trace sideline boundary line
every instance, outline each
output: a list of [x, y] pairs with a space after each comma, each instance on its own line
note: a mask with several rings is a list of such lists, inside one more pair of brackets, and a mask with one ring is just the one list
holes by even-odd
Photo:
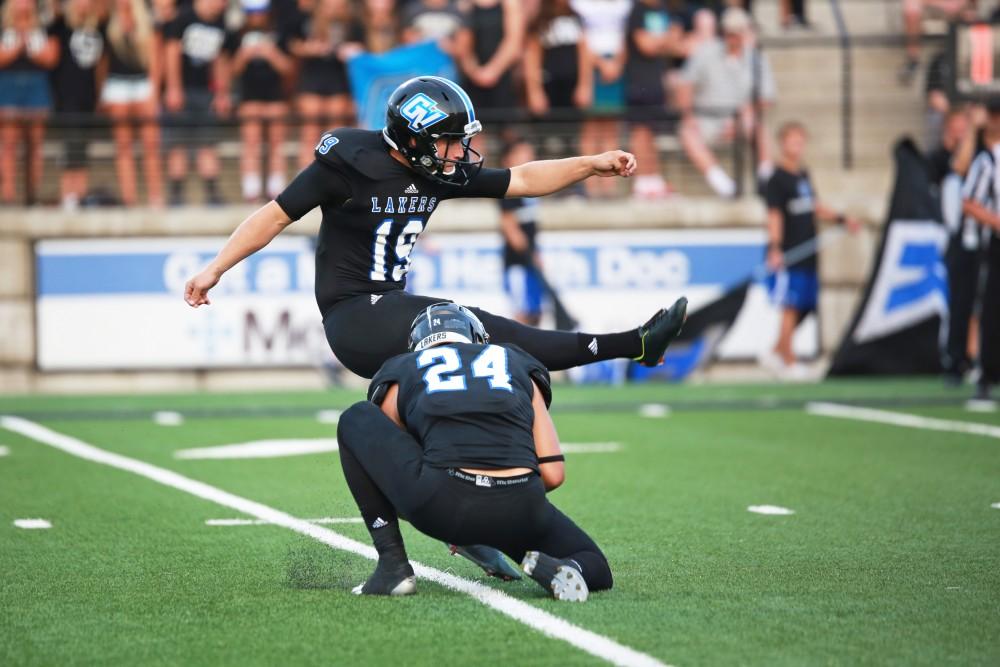
[[[378, 559], [374, 548], [323, 527], [308, 522], [271, 507], [242, 497], [160, 467], [99, 448], [31, 421], [15, 416], [0, 416], [0, 427], [80, 458], [123, 470], [310, 537], [329, 546], [373, 560]], [[551, 638], [563, 641], [591, 655], [616, 665], [644, 667], [669, 667], [653, 657], [618, 643], [611, 639], [580, 627], [500, 591], [471, 580], [465, 579], [411, 560], [417, 576], [470, 596], [489, 607]]]
[[1000, 439], [1000, 427], [988, 424], [926, 417], [912, 414], [834, 403], [815, 402], [806, 404], [806, 412], [812, 415], [855, 420], [928, 430], [985, 436]]

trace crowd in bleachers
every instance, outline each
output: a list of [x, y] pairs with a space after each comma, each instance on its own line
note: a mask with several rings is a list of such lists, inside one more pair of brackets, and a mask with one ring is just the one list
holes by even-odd
[[[315, 140], [326, 126], [354, 123], [354, 107], [346, 63], [359, 52], [381, 53], [402, 45], [433, 39], [453, 58], [462, 83], [486, 120], [512, 117], [574, 123], [584, 153], [619, 147], [623, 118], [644, 169], [634, 186], [638, 196], [655, 198], [670, 194], [657, 163], [654, 134], [676, 133], [690, 158], [719, 195], [732, 196], [735, 185], [710, 147], [756, 131], [755, 115], [775, 93], [766, 59], [756, 49], [745, 0], [229, 0], [5, 0], [0, 20], [0, 203], [16, 203], [20, 182], [37, 187], [43, 176], [42, 145], [48, 125], [69, 128], [60, 165], [62, 202], [68, 207], [76, 206], [88, 189], [88, 128], [110, 124], [115, 148], [117, 199], [126, 206], [140, 203], [140, 191], [151, 206], [184, 204], [190, 157], [208, 203], [220, 203], [218, 139], [222, 124], [240, 125], [242, 195], [249, 202], [271, 197], [281, 190], [291, 168], [279, 146], [297, 137], [299, 167], [310, 160]], [[803, 0], [785, 0], [782, 22], [788, 27], [805, 24]], [[608, 184], [596, 178], [590, 196], [602, 196]]]

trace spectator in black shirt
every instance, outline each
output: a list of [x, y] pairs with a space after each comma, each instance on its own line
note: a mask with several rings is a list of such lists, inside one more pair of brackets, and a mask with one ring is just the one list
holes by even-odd
[[217, 205], [222, 203], [217, 184], [220, 166], [216, 144], [219, 138], [219, 121], [231, 111], [229, 54], [235, 49], [235, 35], [227, 30], [224, 23], [225, 0], [195, 0], [192, 9], [179, 12], [177, 18], [166, 28], [166, 89], [165, 106], [169, 116], [172, 144], [168, 157], [168, 173], [170, 181], [170, 205], [183, 204], [183, 189], [188, 170], [187, 148], [197, 148], [197, 171], [205, 186], [206, 204]]
[[[165, 78], [163, 74], [163, 64], [165, 60], [165, 30], [176, 18], [179, 10], [177, 0], [151, 0], [149, 11], [153, 24], [153, 47], [157, 52], [153, 57], [159, 64], [159, 77], [155, 84], [156, 88], [155, 93], [158, 104], [163, 99], [164, 95]], [[190, 3], [185, 2], [185, 7]]]
[[324, 124], [349, 125], [354, 112], [346, 64], [348, 59], [361, 51], [364, 38], [363, 27], [354, 19], [350, 4], [345, 0], [319, 0], [311, 14], [303, 16], [294, 29], [289, 44], [291, 53], [299, 59], [300, 65], [296, 104], [303, 123], [300, 136], [299, 167], [305, 167], [312, 161], [315, 144]]
[[266, 191], [268, 199], [276, 197], [285, 186], [285, 162], [283, 147], [287, 127], [285, 119], [289, 111], [285, 93], [285, 79], [293, 73], [294, 61], [287, 51], [287, 43], [275, 30], [269, 14], [267, 0], [244, 0], [245, 22], [233, 60], [233, 74], [240, 77], [241, 101], [237, 111], [240, 121], [242, 146], [241, 157], [242, 194], [245, 201], [256, 202], [262, 198], [261, 153], [265, 122], [267, 127], [267, 145], [268, 165]]
[[551, 117], [555, 121], [577, 120], [583, 110], [589, 107], [593, 100], [593, 72], [582, 22], [570, 6], [569, 0], [554, 0], [543, 5], [527, 34], [523, 64], [527, 105], [532, 114], [541, 118]]
[[484, 119], [500, 123], [509, 117], [504, 111], [518, 106], [513, 86], [512, 75], [513, 66], [521, 59], [525, 33], [524, 15], [519, 0], [473, 0], [468, 22], [471, 41], [460, 45], [457, 60], [466, 82], [465, 87], [473, 103]]
[[661, 173], [655, 142], [655, 133], [668, 130], [665, 80], [670, 58], [683, 52], [684, 29], [678, 17], [670, 15], [664, 0], [637, 0], [628, 18], [626, 38], [627, 57], [626, 66], [626, 88], [627, 118], [630, 124], [631, 145], [639, 166], [633, 193], [640, 198], [652, 199], [661, 198], [669, 194], [669, 189]]
[[57, 40], [47, 34], [38, 13], [35, 0], [6, 0], [0, 18], [0, 141], [0, 201], [7, 204], [14, 203], [18, 168], [16, 163], [19, 144], [26, 128], [28, 143], [29, 163], [28, 186], [33, 189], [40, 186], [43, 166], [42, 145], [45, 131], [44, 118], [53, 106], [47, 73], [58, 64], [60, 49]]
[[106, 32], [107, 42], [105, 57], [106, 76], [101, 91], [101, 104], [112, 119], [112, 133], [116, 148], [115, 167], [122, 203], [130, 207], [138, 202], [136, 167], [133, 146], [137, 124], [141, 141], [147, 199], [151, 206], [163, 206], [160, 131], [157, 120], [162, 74], [162, 51], [159, 47], [152, 18], [144, 0], [114, 0]]
[[[807, 137], [804, 125], [790, 121], [780, 128], [778, 136], [781, 154], [780, 162], [766, 186], [766, 199], [768, 210], [768, 238], [767, 265], [770, 272], [768, 280], [772, 298], [782, 310], [778, 339], [774, 349], [761, 355], [761, 364], [783, 379], [804, 380], [805, 371], [797, 364], [792, 347], [793, 333], [802, 319], [817, 308], [819, 287], [816, 250], [815, 243], [817, 219], [834, 220], [847, 225], [852, 232], [861, 226], [854, 218], [839, 214], [818, 201], [803, 160]], [[796, 257], [786, 259], [786, 253], [793, 250]]]
[[99, 8], [94, 0], [68, 0], [61, 15], [57, 17], [49, 27], [49, 32], [58, 40], [60, 47], [59, 63], [52, 74], [52, 80], [56, 113], [65, 114], [65, 120], [76, 127], [67, 135], [60, 185], [61, 197], [64, 208], [74, 210], [87, 191], [87, 157], [88, 137], [93, 133], [89, 118], [96, 110], [98, 91], [97, 71], [104, 49], [104, 38], [101, 31]]

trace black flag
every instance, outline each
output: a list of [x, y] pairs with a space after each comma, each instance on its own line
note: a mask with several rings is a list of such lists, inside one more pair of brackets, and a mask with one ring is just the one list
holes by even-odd
[[911, 140], [905, 138], [895, 146], [896, 179], [887, 222], [863, 299], [833, 360], [828, 375], [903, 374], [930, 374], [940, 372], [940, 335], [948, 314], [947, 276], [943, 256], [948, 234], [940, 220], [940, 204], [933, 193], [926, 161]]
[[670, 379], [681, 380], [705, 365], [714, 358], [717, 347], [737, 318], [743, 307], [751, 281], [747, 280], [725, 291], [723, 295], [695, 311], [689, 315], [680, 334], [670, 345], [664, 359], [664, 372]]

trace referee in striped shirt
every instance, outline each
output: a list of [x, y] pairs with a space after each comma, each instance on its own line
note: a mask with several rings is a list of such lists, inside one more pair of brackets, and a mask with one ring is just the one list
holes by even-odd
[[[986, 280], [982, 294], [979, 337], [981, 373], [975, 399], [989, 401], [992, 386], [1000, 382], [1000, 190], [998, 180], [1000, 176], [997, 161], [1000, 156], [1000, 104], [993, 103], [990, 107], [984, 135], [984, 145], [977, 154], [970, 167], [963, 184], [963, 214], [981, 225], [978, 237], [984, 241], [983, 259], [986, 271]], [[954, 308], [957, 300], [973, 301], [978, 275], [973, 261], [965, 290], [952, 295], [953, 316], [962, 317], [961, 309]], [[957, 266], [951, 263], [953, 273]], [[974, 230], [970, 237], [977, 236]], [[961, 239], [954, 240], [962, 244]]]

